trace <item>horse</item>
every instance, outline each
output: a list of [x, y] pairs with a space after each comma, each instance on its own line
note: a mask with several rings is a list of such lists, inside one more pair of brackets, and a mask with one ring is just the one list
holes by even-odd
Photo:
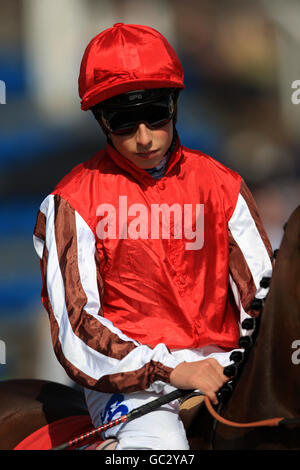
[[0, 450], [13, 450], [21, 441], [34, 432], [47, 425], [72, 416], [88, 416], [88, 412], [83, 393], [82, 391], [62, 384], [45, 380], [31, 379], [17, 379], [0, 382]]
[[[270, 427], [241, 427], [231, 426], [218, 421], [213, 421], [204, 409], [193, 425], [202, 430], [201, 434], [201, 448], [221, 450], [300, 450], [300, 285], [300, 206], [298, 206], [291, 215], [284, 227], [284, 234], [280, 247], [276, 255], [275, 267], [270, 282], [270, 288], [257, 323], [254, 344], [245, 349], [244, 360], [237, 357], [237, 378], [232, 380], [231, 390], [227, 390], [227, 396], [219, 408], [222, 417], [235, 423], [246, 423], [278, 417], [285, 417], [286, 424]], [[206, 418], [206, 428], [202, 425]]]
[[[253, 333], [244, 344], [244, 355], [234, 360], [235, 368], [235, 377], [230, 380], [221, 390], [218, 411], [223, 417], [235, 423], [246, 423], [280, 416], [292, 421], [285, 426], [269, 427], [240, 427], [231, 426], [215, 420], [204, 405], [197, 403], [191, 408], [193, 419], [186, 428], [191, 450], [199, 450], [214, 449], [218, 450], [277, 449], [283, 450], [300, 449], [300, 360], [294, 350], [300, 342], [300, 205], [291, 215], [286, 225], [282, 242], [278, 251], [274, 271], [271, 279], [269, 292], [265, 300]], [[9, 380], [0, 383], [0, 450], [14, 449], [19, 442], [41, 427], [65, 418], [75, 416], [89, 417], [82, 390], [49, 381], [28, 379], [26, 380]]]

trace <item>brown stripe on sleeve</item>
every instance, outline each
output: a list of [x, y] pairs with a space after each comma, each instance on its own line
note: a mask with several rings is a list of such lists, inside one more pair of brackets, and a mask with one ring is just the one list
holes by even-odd
[[123, 393], [131, 393], [142, 390], [146, 390], [155, 381], [161, 380], [166, 383], [170, 383], [170, 374], [173, 369], [155, 361], [151, 361], [138, 370], [131, 372], [112, 374], [104, 376], [97, 382], [96, 389], [106, 393], [116, 393], [120, 391]]
[[273, 267], [273, 252], [272, 247], [264, 227], [261, 219], [259, 213], [256, 203], [251, 192], [247, 186], [244, 180], [242, 178], [241, 182], [240, 193], [246, 202], [252, 217], [256, 225], [257, 229], [269, 255]]
[[42, 297], [43, 303], [47, 311], [49, 316], [51, 336], [53, 346], [55, 354], [58, 360], [63, 367], [70, 378], [83, 386], [90, 388], [94, 388], [97, 383], [96, 380], [88, 376], [78, 369], [66, 359], [63, 353], [60, 341], [59, 340], [59, 327], [53, 312], [51, 304], [49, 301], [46, 287], [47, 279], [47, 274], [46, 274], [48, 258], [48, 251], [46, 246], [43, 253], [43, 258], [41, 262], [42, 270], [43, 284]]
[[47, 271], [48, 255], [48, 251], [46, 246], [44, 246], [43, 255], [43, 256], [40, 262], [41, 267], [42, 283], [42, 287], [41, 296], [42, 302], [50, 317], [49, 306], [50, 302], [49, 301], [47, 287]]
[[97, 283], [101, 306], [99, 311], [99, 315], [103, 316], [103, 307], [102, 307], [104, 300], [104, 284], [103, 279], [100, 273], [100, 257], [98, 252], [96, 248], [95, 253], [95, 261], [97, 273]]
[[[128, 376], [125, 374], [115, 374], [109, 384], [107, 389], [106, 381], [104, 380], [104, 386], [102, 390], [102, 382], [95, 379], [89, 376], [74, 366], [71, 362], [67, 360], [63, 353], [61, 344], [59, 340], [59, 327], [50, 302], [49, 303], [48, 294], [46, 287], [47, 279], [46, 269], [47, 271], [48, 253], [47, 248], [44, 248], [43, 258], [41, 262], [43, 282], [42, 299], [49, 316], [51, 336], [52, 343], [56, 357], [65, 370], [68, 376], [74, 381], [84, 387], [104, 392], [122, 391], [122, 380], [119, 380], [119, 375]], [[136, 387], [135, 391], [140, 389], [139, 380], [138, 382], [139, 375], [137, 376], [137, 380], [134, 380], [134, 373], [131, 372], [129, 377], [130, 387], [134, 387], [134, 382]], [[118, 389], [118, 384], [121, 388]]]
[[36, 223], [34, 230], [34, 235], [39, 238], [43, 240], [45, 240], [46, 226], [46, 218], [44, 214], [40, 211], [38, 211], [38, 213]]
[[251, 302], [256, 292], [256, 287], [250, 270], [243, 254], [240, 248], [234, 239], [229, 229], [228, 233], [229, 237], [229, 269], [232, 277], [238, 288], [241, 300], [242, 305], [245, 311], [249, 314], [255, 315], [255, 312], [250, 312], [249, 310]]
[[59, 362], [63, 367], [70, 378], [75, 382], [85, 387], [93, 389], [97, 386], [97, 380], [96, 380], [89, 376], [79, 369], [75, 367], [72, 363], [67, 360], [63, 353], [61, 344], [59, 340], [59, 327], [53, 312], [50, 301], [48, 303], [48, 311], [50, 323], [51, 337], [54, 351], [57, 358]]
[[[56, 195], [54, 198], [55, 210], [55, 234], [58, 258], [61, 272], [65, 288], [65, 300], [70, 322], [74, 333], [91, 348], [109, 357], [121, 360], [124, 357], [136, 347], [134, 343], [130, 341], [124, 341], [118, 335], [111, 332], [110, 329], [102, 325], [100, 321], [85, 311], [84, 307], [87, 302], [87, 296], [82, 286], [79, 272], [77, 252], [77, 244], [75, 212], [73, 208], [63, 199]], [[98, 270], [97, 279], [103, 295], [103, 281]], [[103, 314], [100, 309], [99, 315]]]

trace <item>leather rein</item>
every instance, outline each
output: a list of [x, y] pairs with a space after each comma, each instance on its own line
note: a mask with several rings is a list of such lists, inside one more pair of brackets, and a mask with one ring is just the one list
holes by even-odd
[[223, 424], [228, 426], [241, 428], [256, 427], [262, 427], [266, 426], [271, 427], [282, 425], [295, 425], [300, 424], [300, 418], [291, 418], [277, 417], [251, 422], [244, 423], [242, 422], [237, 422], [226, 419], [219, 414], [213, 407], [208, 396], [204, 396], [204, 402], [209, 412], [213, 417], [217, 421]]

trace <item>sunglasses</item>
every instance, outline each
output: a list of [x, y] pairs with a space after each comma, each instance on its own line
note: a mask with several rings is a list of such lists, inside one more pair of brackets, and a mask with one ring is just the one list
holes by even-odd
[[105, 129], [110, 133], [118, 135], [122, 135], [131, 134], [135, 132], [140, 122], [144, 122], [151, 129], [157, 129], [167, 124], [172, 118], [175, 112], [175, 104], [173, 96], [170, 95], [158, 101], [125, 109], [102, 109], [101, 111], [100, 118]]

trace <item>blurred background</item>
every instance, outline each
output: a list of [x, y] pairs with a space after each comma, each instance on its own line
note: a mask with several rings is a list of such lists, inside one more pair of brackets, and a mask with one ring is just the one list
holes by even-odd
[[90, 38], [117, 22], [144, 24], [158, 29], [172, 44], [182, 62], [185, 73], [186, 90], [180, 95], [178, 128], [182, 143], [188, 147], [200, 149], [241, 174], [253, 192], [273, 248], [278, 248], [282, 237], [282, 226], [299, 203], [300, 143], [300, 106], [294, 81], [300, 80], [300, 0], [150, 0], [28, 0], [0, 0], [0, 322], [0, 380], [15, 378], [40, 378], [71, 383], [54, 357], [51, 346], [47, 315], [40, 301], [41, 283], [39, 261], [32, 244], [32, 234], [39, 205], [60, 179], [78, 163], [88, 159], [106, 143], [92, 115], [81, 111], [77, 88], [77, 82], [81, 58]]

